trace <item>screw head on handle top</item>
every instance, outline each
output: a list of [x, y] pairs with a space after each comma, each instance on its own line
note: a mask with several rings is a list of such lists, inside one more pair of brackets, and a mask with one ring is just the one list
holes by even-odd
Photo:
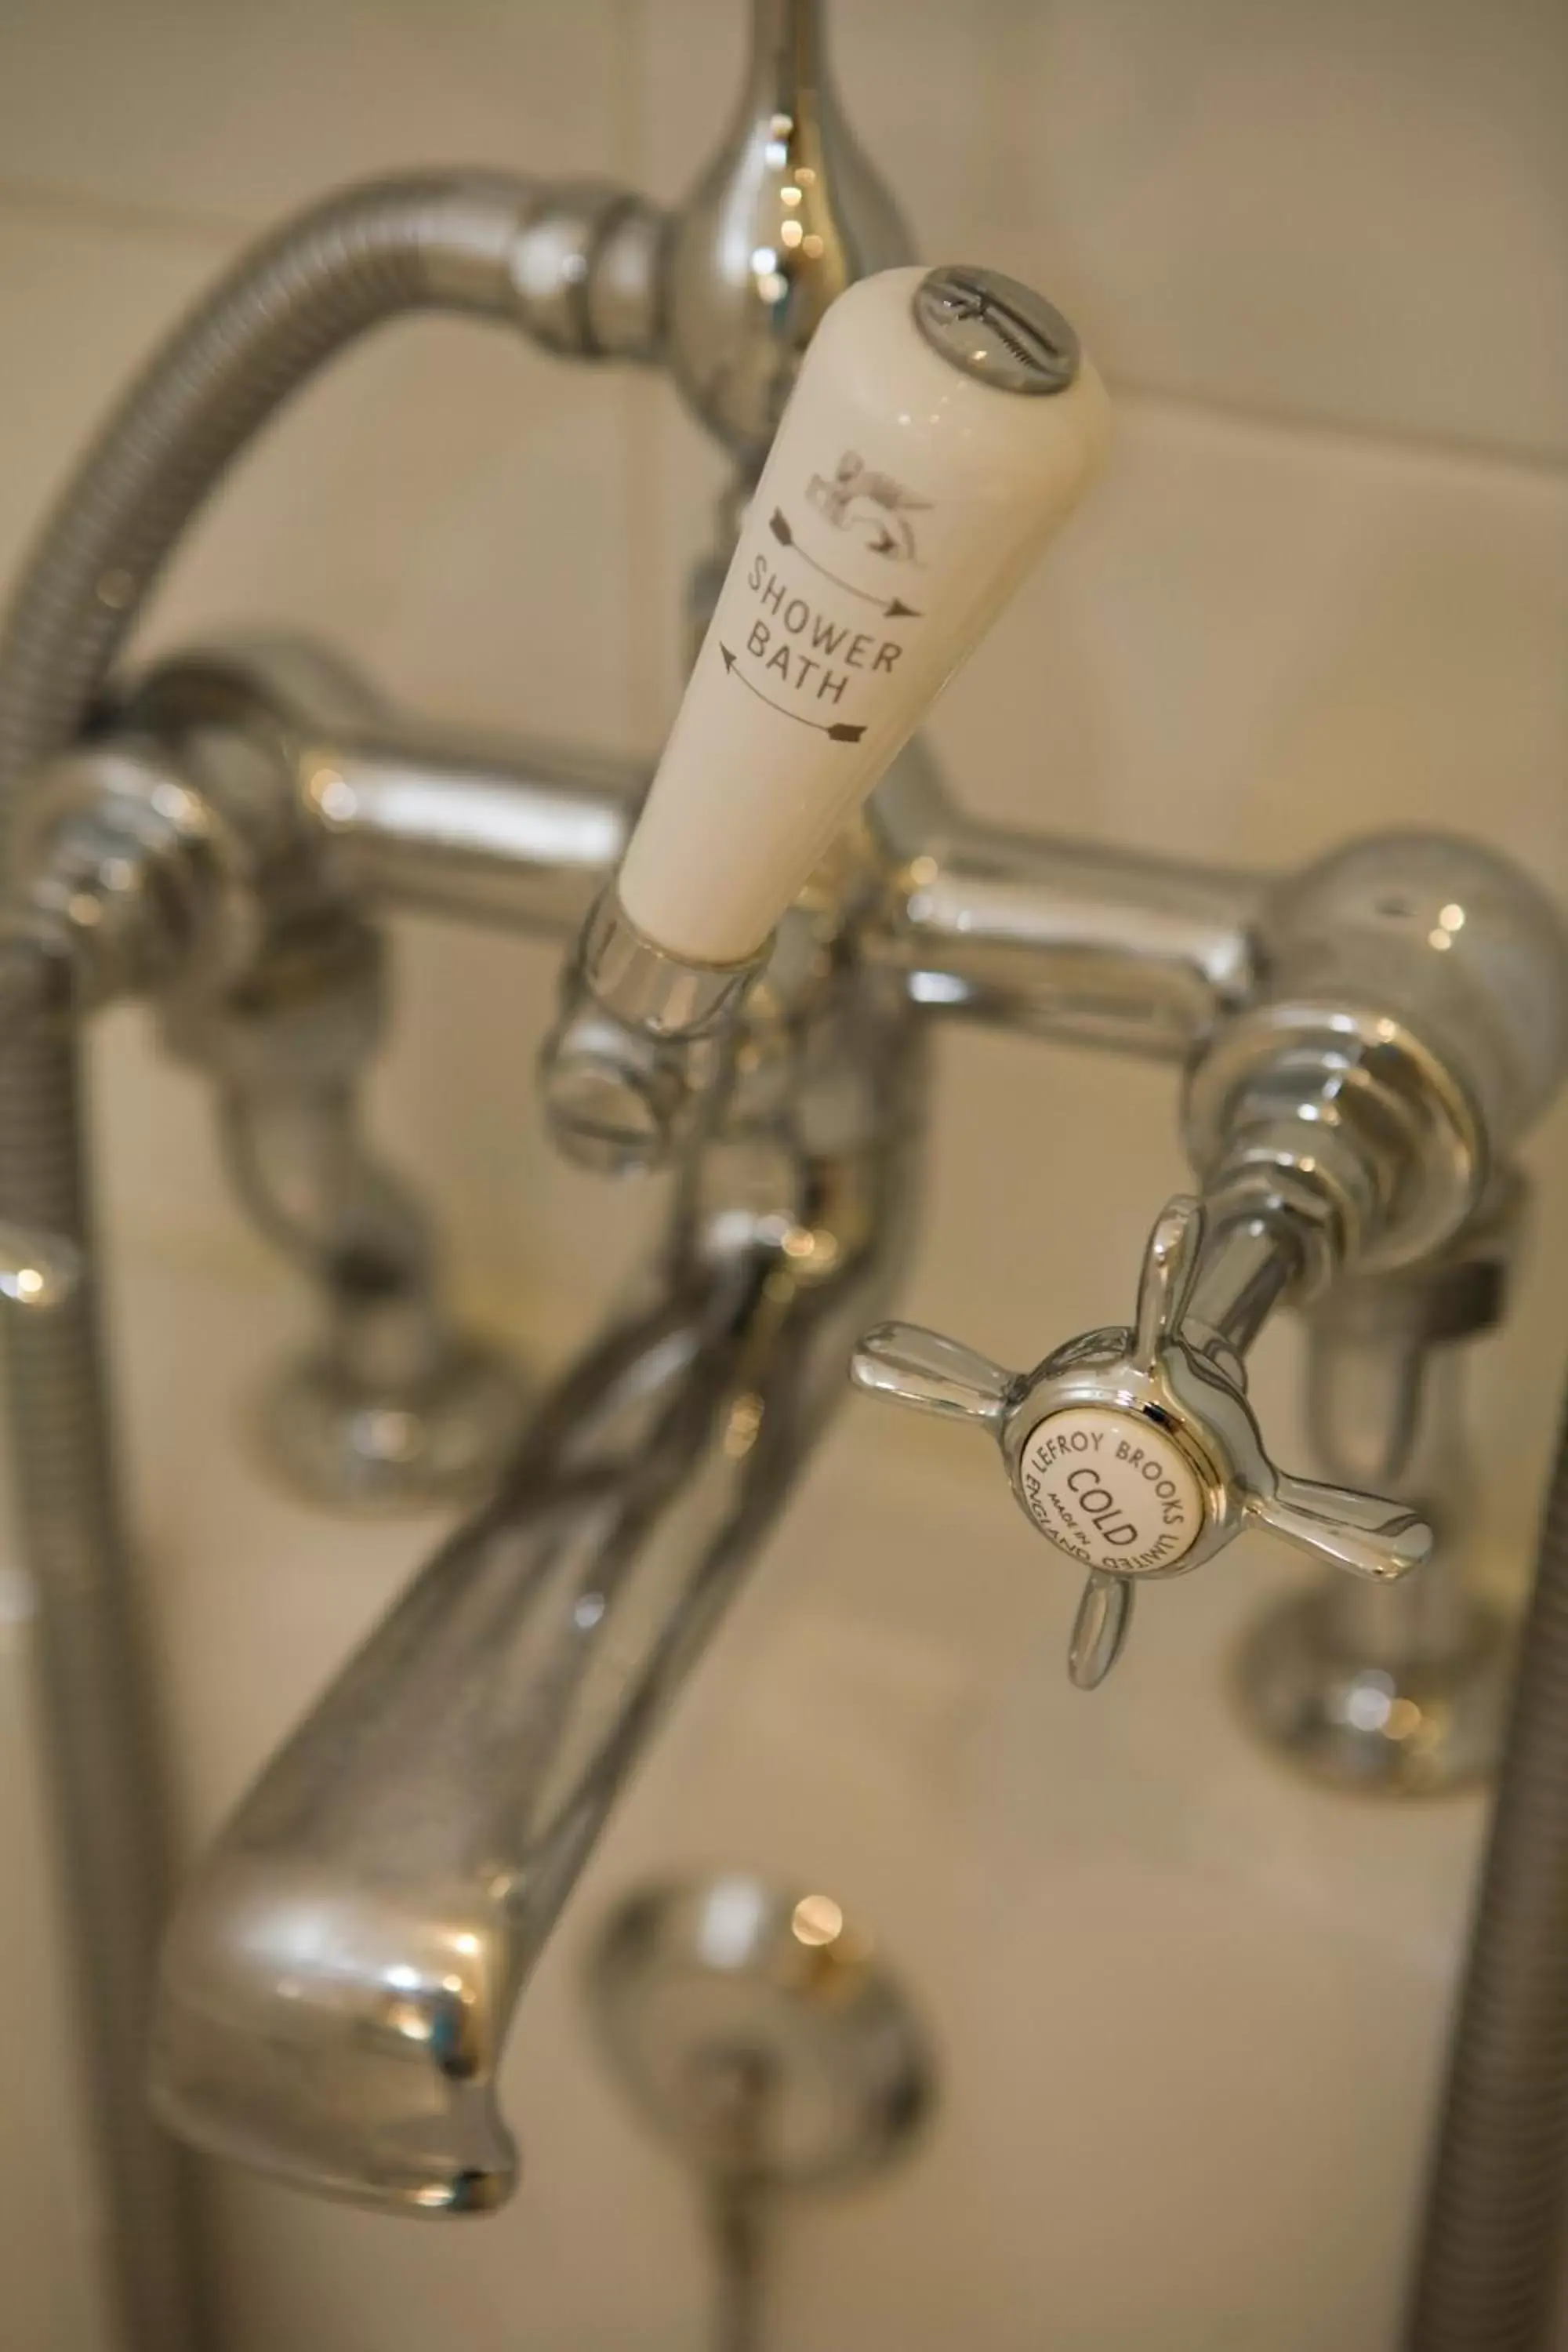
[[1079, 374], [1082, 350], [1072, 324], [1042, 295], [1002, 273], [968, 265], [946, 265], [929, 271], [915, 289], [912, 304], [914, 319], [927, 343], [951, 364], [974, 378], [1005, 393], [1048, 397], [1069, 389]]
[[854, 1384], [917, 1409], [979, 1422], [994, 1434], [1015, 1496], [1037, 1530], [1089, 1571], [1069, 1648], [1069, 1675], [1079, 1687], [1094, 1688], [1111, 1669], [1126, 1640], [1135, 1583], [1187, 1572], [1255, 1522], [1340, 1567], [1374, 1580], [1389, 1580], [1416, 1565], [1431, 1550], [1432, 1529], [1402, 1503], [1286, 1475], [1269, 1459], [1247, 1400], [1239, 1360], [1184, 1324], [1203, 1252], [1205, 1219], [1200, 1202], [1182, 1195], [1167, 1204], [1152, 1234], [1142, 1269], [1134, 1326], [1090, 1331], [1058, 1349], [1030, 1374], [1015, 1373], [941, 1336], [894, 1323], [869, 1332], [851, 1360]]

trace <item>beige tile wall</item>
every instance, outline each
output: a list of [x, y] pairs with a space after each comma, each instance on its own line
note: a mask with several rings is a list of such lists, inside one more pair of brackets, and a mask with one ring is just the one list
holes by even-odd
[[[843, 0], [837, 43], [850, 110], [931, 251], [974, 255], [1045, 283], [1079, 317], [1121, 396], [1121, 456], [1110, 482], [950, 694], [933, 731], [962, 789], [994, 814], [1249, 863], [1305, 857], [1352, 828], [1429, 822], [1481, 831], [1568, 896], [1568, 149], [1560, 133], [1568, 16], [1539, 0]], [[460, 158], [623, 176], [672, 196], [715, 137], [738, 71], [742, 9], [729, 0], [0, 0], [0, 568], [9, 569], [81, 437], [137, 356], [252, 227], [349, 173]], [[219, 501], [159, 603], [148, 640], [279, 621], [327, 634], [412, 705], [453, 717], [652, 748], [678, 691], [674, 603], [719, 475], [662, 385], [568, 372], [477, 331], [423, 326], [358, 354], [275, 433]], [[1011, 1358], [1120, 1308], [1148, 1215], [1180, 1173], [1167, 1077], [967, 1035], [945, 1042], [928, 1237], [909, 1304]], [[539, 952], [411, 923], [398, 934], [401, 1021], [375, 1092], [382, 1130], [439, 1200], [464, 1293], [559, 1343], [653, 1213], [563, 1175], [544, 1150], [527, 1076], [552, 975]], [[247, 1278], [260, 1264], [218, 1181], [201, 1099], [126, 1012], [105, 1022], [98, 1057], [110, 1225], [121, 1250]], [[400, 2250], [374, 2323], [362, 2277], [374, 2227], [263, 2199], [233, 2237], [257, 2352], [304, 2339], [385, 2352], [436, 2339], [450, 2275]], [[1521, 1546], [1562, 1367], [1565, 1118], [1534, 1149], [1545, 1195], [1533, 1272], [1510, 1330], [1484, 1351], [1479, 1412], [1501, 1549]], [[222, 1620], [182, 1654], [180, 1717], [205, 1788], [227, 1793], [289, 1715], [282, 1696], [214, 1712]], [[629, 2272], [658, 2307], [637, 2346], [691, 2342], [692, 2271], [650, 2286], [678, 2207], [657, 2164], [641, 2165]], [[545, 2187], [524, 2231], [542, 2343], [584, 2346], [567, 2317], [583, 2223]], [[1225, 2342], [1222, 2271], [1194, 2259], [1192, 2344]], [[1349, 2289], [1334, 2334], [1289, 2339], [1378, 2352], [1379, 2305]], [[512, 2341], [495, 2316], [512, 2241], [489, 2239], [475, 2346]], [[177, 1552], [182, 1506], [155, 1463], [142, 1477], [154, 1536]], [[317, 1682], [354, 1627], [326, 1609], [299, 1673]], [[968, 1697], [993, 1743], [1015, 1737], [1001, 1700], [976, 1685]], [[74, 2316], [16, 2352], [88, 2352]], [[1000, 2276], [1002, 2231], [973, 2221], [973, 2263]], [[962, 2322], [928, 2279], [929, 2335], [950, 2344]], [[1390, 2268], [1378, 2237], [1346, 2262], [1352, 2281]], [[1269, 1392], [1289, 1425], [1289, 1346], [1278, 1346]], [[918, 1718], [917, 1674], [888, 1706], [890, 1723]], [[987, 2352], [1038, 2340], [1004, 2314]], [[615, 2133], [588, 2089], [584, 2148]], [[976, 2045], [971, 2105], [1004, 2055]], [[987, 1997], [1013, 2017], [1017, 1983]]]

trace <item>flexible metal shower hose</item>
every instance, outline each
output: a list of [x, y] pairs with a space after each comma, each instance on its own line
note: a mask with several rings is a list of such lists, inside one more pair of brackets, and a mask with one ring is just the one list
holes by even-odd
[[1565, 1416], [1547, 1495], [1534, 1592], [1522, 1631], [1519, 1677], [1458, 2011], [1405, 2342], [1408, 2352], [1545, 2352], [1552, 2344], [1568, 2206], [1568, 1421]]
[[[37, 1659], [94, 2126], [98, 2135], [109, 2277], [127, 2352], [195, 2352], [212, 2343], [184, 2158], [149, 2120], [141, 2081], [163, 1895], [163, 1827], [113, 1448], [92, 1264], [76, 1020], [67, 1007], [0, 1030], [0, 1213], [81, 1243], [89, 1275], [71, 1302], [50, 1314], [4, 1317], [14, 1482], [19, 1530], [38, 1594]], [[108, 424], [43, 532], [0, 638], [0, 803], [7, 821], [34, 772], [79, 733], [162, 565], [229, 462], [304, 381], [364, 331], [401, 313], [437, 309], [518, 320], [510, 264], [538, 191], [509, 175], [426, 174], [354, 189], [297, 219], [245, 257], [165, 345]]]
[[709, 2218], [716, 2295], [712, 2352], [763, 2352], [765, 2271], [764, 2257], [765, 2237], [763, 2199], [761, 2191], [740, 2185], [718, 2188], [710, 2194]]

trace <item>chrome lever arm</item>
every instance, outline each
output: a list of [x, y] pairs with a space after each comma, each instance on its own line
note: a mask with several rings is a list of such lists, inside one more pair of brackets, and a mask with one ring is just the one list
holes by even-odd
[[856, 1350], [852, 1377], [859, 1388], [945, 1418], [973, 1421], [999, 1432], [1005, 1414], [1019, 1386], [1019, 1378], [965, 1345], [921, 1327], [888, 1322], [867, 1335]]
[[1079, 1601], [1068, 1648], [1068, 1675], [1076, 1687], [1092, 1691], [1106, 1678], [1119, 1657], [1131, 1625], [1133, 1589], [1128, 1577], [1096, 1569], [1091, 1570]]

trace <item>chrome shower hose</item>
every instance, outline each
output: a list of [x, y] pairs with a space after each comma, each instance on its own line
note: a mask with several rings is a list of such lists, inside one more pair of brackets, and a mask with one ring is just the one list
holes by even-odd
[[[19, 1536], [37, 1594], [37, 1661], [97, 2154], [108, 2276], [127, 2352], [203, 2352], [213, 2343], [186, 2160], [148, 2117], [141, 2078], [163, 1897], [164, 1825], [112, 1432], [92, 1255], [77, 1024], [66, 971], [36, 992], [45, 1009], [18, 1016], [10, 988], [0, 1032], [0, 1214], [73, 1237], [83, 1248], [88, 1276], [71, 1300], [51, 1314], [4, 1317], [13, 1484]], [[80, 733], [160, 570], [232, 459], [321, 365], [376, 325], [405, 313], [442, 310], [528, 325], [512, 264], [542, 192], [512, 176], [441, 173], [353, 188], [297, 218], [249, 252], [174, 333], [110, 419], [40, 535], [0, 637], [0, 787], [7, 822], [37, 771]], [[26, 929], [6, 953], [27, 957]]]
[[1565, 1419], [1550, 1479], [1533, 1593], [1522, 1631], [1519, 1675], [1457, 2013], [1405, 2341], [1407, 2352], [1546, 2352], [1552, 2344], [1568, 2208], [1568, 1423]]

